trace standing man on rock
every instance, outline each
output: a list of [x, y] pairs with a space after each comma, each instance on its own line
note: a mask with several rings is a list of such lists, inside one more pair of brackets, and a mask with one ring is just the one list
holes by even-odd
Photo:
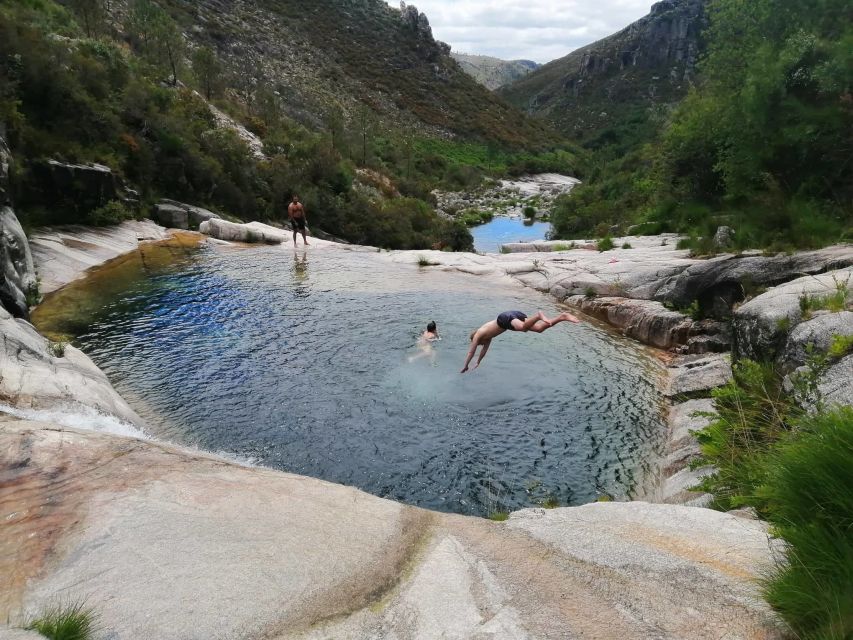
[[288, 218], [292, 227], [294, 247], [296, 247], [297, 241], [297, 233], [301, 232], [303, 239], [304, 245], [309, 246], [306, 235], [306, 220], [305, 209], [303, 205], [299, 200], [299, 195], [294, 194], [291, 202], [288, 207]]

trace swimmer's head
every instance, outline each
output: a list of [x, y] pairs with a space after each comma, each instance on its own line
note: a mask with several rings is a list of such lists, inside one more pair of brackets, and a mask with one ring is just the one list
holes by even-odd
[[476, 330], [472, 331], [469, 337], [469, 341], [471, 341], [473, 340], [476, 333]]
[[430, 321], [427, 326], [427, 331], [431, 333], [436, 333], [437, 331], [437, 327], [435, 322], [434, 321]]

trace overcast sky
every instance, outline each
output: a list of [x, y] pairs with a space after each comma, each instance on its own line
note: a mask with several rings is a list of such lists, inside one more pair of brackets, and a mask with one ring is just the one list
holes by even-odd
[[[575, 49], [618, 31], [632, 22], [648, 13], [654, 0], [412, 0], [406, 4], [414, 5], [429, 18], [436, 39], [448, 42], [456, 52], [490, 55], [506, 59], [529, 59], [542, 63], [561, 57]], [[393, 7], [399, 6], [399, 0], [388, 0]]]

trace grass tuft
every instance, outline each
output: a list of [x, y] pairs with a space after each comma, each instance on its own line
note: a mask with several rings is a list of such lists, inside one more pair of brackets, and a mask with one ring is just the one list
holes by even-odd
[[50, 640], [92, 640], [97, 629], [96, 622], [96, 616], [91, 608], [86, 607], [82, 602], [69, 605], [58, 605], [46, 610], [38, 617], [28, 622], [25, 628], [39, 633]]
[[847, 300], [849, 296], [849, 289], [848, 280], [843, 281], [834, 280], [835, 287], [833, 292], [825, 295], [815, 294], [804, 294], [799, 297], [799, 305], [803, 318], [807, 319], [811, 317], [815, 311], [822, 310], [827, 310], [833, 312], [837, 312], [844, 311], [847, 307]]
[[785, 442], [769, 457], [767, 478], [758, 493], [768, 504], [768, 515], [777, 532], [789, 545], [788, 562], [774, 571], [764, 582], [764, 592], [767, 600], [784, 618], [801, 640], [853, 638], [853, 490], [853, 409], [846, 407], [802, 420], [800, 437]]

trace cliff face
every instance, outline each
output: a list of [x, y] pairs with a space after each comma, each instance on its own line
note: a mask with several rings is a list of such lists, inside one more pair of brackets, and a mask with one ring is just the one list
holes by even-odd
[[586, 139], [634, 111], [678, 101], [690, 87], [702, 45], [700, 35], [705, 25], [705, 0], [664, 0], [653, 5], [650, 14], [615, 34], [550, 63], [502, 90], [501, 94], [512, 103], [530, 113], [546, 118], [572, 137]]
[[11, 154], [3, 136], [0, 134], [0, 279], [0, 308], [4, 308], [17, 317], [28, 317], [28, 295], [37, 285], [32, 257], [26, 236], [11, 206], [9, 183], [9, 174], [11, 162]]
[[525, 76], [540, 67], [538, 63], [527, 60], [513, 60], [509, 61], [489, 56], [458, 53], [451, 53], [452, 56], [463, 70], [481, 84], [491, 90], [495, 90], [513, 82]]

